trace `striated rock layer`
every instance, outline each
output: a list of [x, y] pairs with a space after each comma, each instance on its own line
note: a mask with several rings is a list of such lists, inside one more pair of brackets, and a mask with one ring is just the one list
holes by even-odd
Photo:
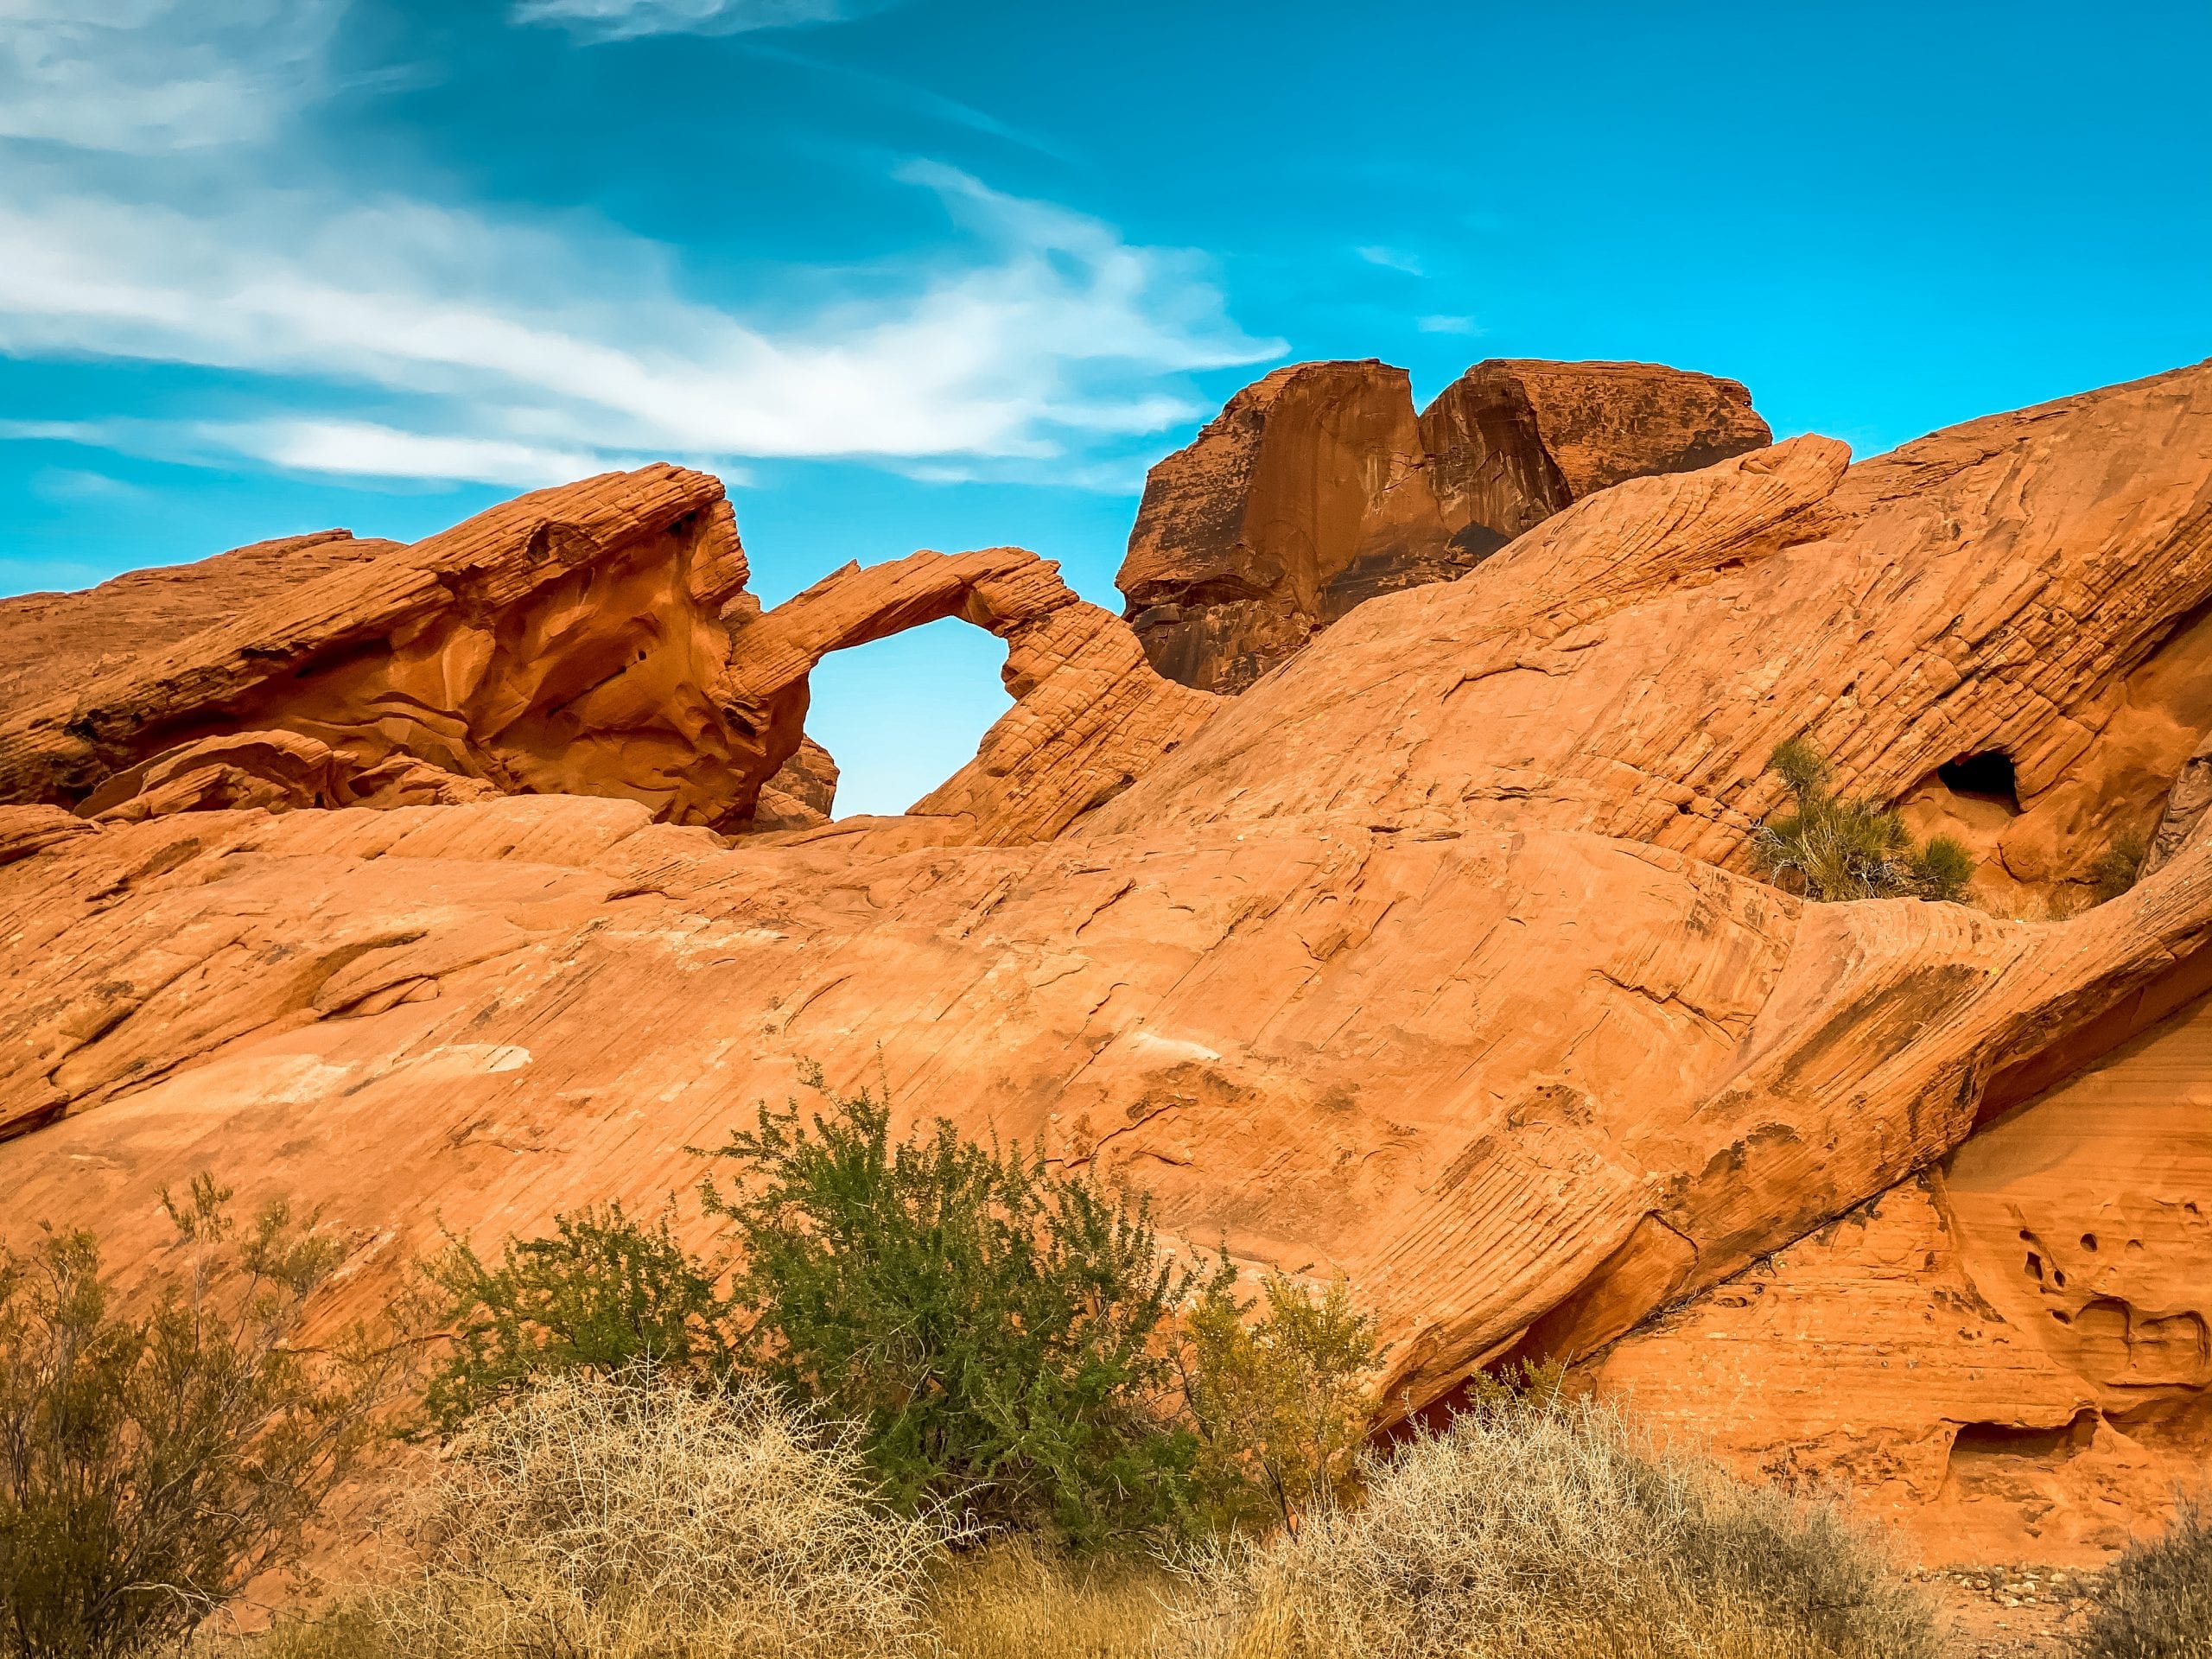
[[[157, 1191], [199, 1169], [326, 1204], [364, 1240], [347, 1294], [367, 1309], [443, 1224], [486, 1243], [601, 1197], [651, 1201], [691, 1181], [690, 1154], [817, 1060], [837, 1086], [886, 1079], [902, 1113], [1043, 1141], [1055, 1157], [1140, 1181], [1185, 1237], [1299, 1273], [1348, 1273], [1382, 1315], [1390, 1414], [1443, 1407], [1482, 1365], [1554, 1355], [1749, 1464], [1850, 1480], [1941, 1554], [2089, 1557], [2153, 1521], [2212, 1446], [2212, 1151], [2204, 1144], [2212, 840], [2199, 836], [2198, 617], [2212, 591], [2212, 365], [1960, 427], [1862, 464], [1816, 437], [1602, 488], [1538, 523], [1462, 578], [1376, 596], [1233, 701], [1162, 681], [1124, 623], [1077, 600], [1035, 556], [1004, 549], [848, 570], [728, 632], [719, 686], [800, 801], [804, 675], [826, 651], [956, 613], [1005, 638], [1016, 702], [967, 767], [907, 815], [725, 838], [645, 800], [529, 795], [382, 807], [223, 803], [224, 767], [322, 789], [316, 753], [247, 726], [122, 788], [125, 802], [202, 789], [193, 809], [76, 815], [40, 800], [0, 810], [0, 1173], [16, 1218], [98, 1222], [126, 1258], [161, 1236]], [[1837, 758], [1842, 782], [1978, 838], [1989, 909], [1904, 900], [1808, 906], [1753, 879], [1746, 839], [1777, 795], [1765, 753], [1802, 734]], [[2155, 870], [2126, 894], [2084, 911], [2088, 875], [2119, 830], [2182, 822]]]
[[1371, 360], [1298, 365], [1275, 372], [1239, 393], [1192, 444], [1153, 467], [1118, 582], [1150, 661], [1166, 677], [1202, 690], [1237, 693], [1357, 605], [1382, 593], [1461, 576], [1510, 540], [1578, 499], [1631, 477], [1694, 469], [1771, 442], [1740, 384], [1649, 365], [1493, 360], [1476, 365], [1415, 418], [1407, 372]]

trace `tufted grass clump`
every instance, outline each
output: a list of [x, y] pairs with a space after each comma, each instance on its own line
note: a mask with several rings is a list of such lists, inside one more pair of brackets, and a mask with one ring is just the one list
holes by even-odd
[[404, 1530], [420, 1571], [370, 1591], [367, 1623], [386, 1652], [424, 1659], [887, 1659], [922, 1650], [931, 1573], [957, 1531], [935, 1515], [900, 1515], [880, 1503], [860, 1446], [750, 1383], [708, 1390], [644, 1370], [608, 1376], [575, 1370], [550, 1376], [472, 1419], [448, 1445]]
[[1174, 1630], [1178, 1659], [1932, 1659], [1941, 1650], [1930, 1610], [1871, 1543], [1830, 1505], [1731, 1480], [1712, 1467], [1659, 1452], [1611, 1408], [1592, 1402], [1480, 1402], [1444, 1433], [1419, 1437], [1391, 1458], [1369, 1457], [1363, 1503], [1310, 1516], [1297, 1534], [1219, 1550], [1197, 1572], [1202, 1592], [1179, 1610]]
[[1885, 897], [1913, 897], [1939, 900], [1962, 901], [1976, 867], [1974, 859], [1955, 839], [1939, 834], [1918, 847], [1898, 814], [1868, 798], [1840, 796], [1831, 789], [1832, 766], [1818, 752], [1802, 740], [1792, 740], [1776, 747], [1768, 765], [1789, 785], [1794, 808], [1769, 817], [1754, 836], [1751, 853], [1763, 874], [1785, 888], [1816, 900], [1842, 901]]
[[2080, 1659], [2212, 1659], [2212, 1510], [2199, 1501], [2182, 1503], [2168, 1529], [2158, 1538], [2136, 1542], [2106, 1570], [2092, 1593], [2092, 1609], [2075, 1649]]

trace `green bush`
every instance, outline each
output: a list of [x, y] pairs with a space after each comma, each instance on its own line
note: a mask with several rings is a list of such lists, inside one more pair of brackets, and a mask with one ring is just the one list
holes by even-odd
[[1185, 1395], [1201, 1440], [1198, 1471], [1216, 1522], [1227, 1524], [1279, 1522], [1294, 1530], [1305, 1512], [1329, 1505], [1345, 1494], [1371, 1410], [1363, 1383], [1376, 1360], [1376, 1321], [1355, 1308], [1348, 1285], [1338, 1280], [1319, 1293], [1277, 1273], [1262, 1281], [1266, 1315], [1254, 1322], [1225, 1283], [1210, 1287], [1185, 1316], [1188, 1352]]
[[111, 1659], [177, 1643], [256, 1575], [288, 1558], [319, 1503], [348, 1472], [372, 1433], [374, 1408], [395, 1376], [396, 1359], [358, 1339], [323, 1355], [294, 1345], [310, 1301], [341, 1259], [333, 1239], [276, 1203], [241, 1234], [225, 1211], [229, 1194], [203, 1175], [183, 1203], [164, 1198], [187, 1262], [184, 1272], [156, 1274], [140, 1313], [128, 1312], [103, 1269], [98, 1241], [90, 1232], [48, 1232], [27, 1255], [0, 1247], [0, 1654], [10, 1659]]
[[803, 1122], [797, 1103], [760, 1116], [713, 1154], [735, 1166], [731, 1190], [702, 1185], [706, 1210], [730, 1223], [736, 1260], [730, 1295], [749, 1314], [745, 1365], [801, 1402], [864, 1426], [868, 1455], [891, 1502], [910, 1512], [937, 1502], [965, 1505], [982, 1523], [1051, 1528], [1084, 1546], [1173, 1524], [1191, 1510], [1197, 1439], [1176, 1416], [1175, 1318], [1196, 1285], [1161, 1249], [1147, 1201], [1048, 1167], [1040, 1150], [976, 1145], [946, 1122], [894, 1141], [887, 1106], [868, 1093], [836, 1096], [815, 1071], [806, 1079], [824, 1105]]
[[2212, 1659], [2212, 1511], [2201, 1503], [2183, 1503], [2166, 1531], [2157, 1539], [2135, 1542], [2104, 1572], [2092, 1593], [2091, 1610], [2075, 1647], [2082, 1659]]
[[1199, 1440], [1179, 1411], [1178, 1313], [1198, 1284], [1165, 1255], [1144, 1201], [1047, 1167], [1040, 1152], [966, 1141], [948, 1122], [894, 1141], [887, 1107], [868, 1093], [837, 1097], [810, 1071], [821, 1109], [761, 1108], [756, 1126], [708, 1154], [734, 1167], [729, 1188], [702, 1182], [705, 1213], [727, 1230], [730, 1260], [696, 1258], [677, 1238], [669, 1215], [647, 1226], [614, 1205], [557, 1219], [554, 1236], [509, 1243], [496, 1266], [457, 1243], [428, 1273], [435, 1319], [453, 1335], [453, 1349], [429, 1387], [429, 1420], [447, 1433], [533, 1379], [571, 1370], [609, 1374], [640, 1359], [704, 1383], [764, 1381], [799, 1405], [861, 1426], [864, 1451], [890, 1503], [908, 1514], [953, 1503], [988, 1524], [1048, 1528], [1084, 1546], [1179, 1523], [1194, 1512]]
[[1783, 779], [1793, 796], [1793, 810], [1770, 816], [1754, 836], [1751, 852], [1763, 874], [1785, 887], [1816, 900], [1836, 901], [1897, 896], [1957, 901], [1963, 899], [1976, 867], [1969, 853], [1950, 836], [1936, 836], [1917, 848], [1899, 815], [1867, 798], [1839, 796], [1830, 789], [1831, 766], [1810, 745], [1796, 739], [1775, 748], [1768, 766]]
[[726, 1264], [694, 1258], [674, 1233], [672, 1213], [664, 1211], [651, 1226], [639, 1223], [619, 1202], [556, 1218], [553, 1236], [507, 1242], [497, 1266], [486, 1265], [467, 1243], [456, 1241], [423, 1271], [434, 1303], [427, 1322], [443, 1325], [451, 1345], [445, 1362], [429, 1380], [424, 1403], [431, 1422], [448, 1435], [467, 1418], [542, 1376], [577, 1370], [609, 1373], [644, 1362], [675, 1373], [696, 1368], [715, 1377], [727, 1376], [735, 1342], [730, 1303], [716, 1289]]

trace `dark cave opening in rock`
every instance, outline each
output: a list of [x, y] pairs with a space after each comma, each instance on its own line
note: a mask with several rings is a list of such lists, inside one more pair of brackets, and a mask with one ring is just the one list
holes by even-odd
[[1955, 795], [2000, 804], [2015, 815], [2020, 811], [2014, 764], [2009, 754], [1993, 749], [1955, 759], [1938, 767], [1937, 779]]

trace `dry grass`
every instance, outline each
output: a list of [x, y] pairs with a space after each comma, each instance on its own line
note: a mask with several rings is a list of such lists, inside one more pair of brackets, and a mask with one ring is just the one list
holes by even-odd
[[666, 1382], [571, 1376], [552, 1379], [473, 1422], [453, 1441], [405, 1530], [418, 1572], [369, 1592], [367, 1608], [388, 1646], [415, 1659], [868, 1659], [916, 1651], [923, 1639], [928, 1576], [944, 1544], [942, 1527], [893, 1515], [874, 1503], [860, 1452], [757, 1390], [707, 1396]]
[[1205, 1593], [1180, 1611], [1172, 1650], [1184, 1659], [1929, 1659], [1940, 1650], [1929, 1609], [1832, 1508], [1732, 1483], [1709, 1468], [1657, 1452], [1610, 1409], [1584, 1403], [1541, 1411], [1523, 1406], [1489, 1406], [1368, 1467], [1368, 1499], [1358, 1508], [1313, 1517], [1296, 1536], [1219, 1554], [1199, 1571]]
[[2131, 1546], [2102, 1575], [2092, 1594], [2093, 1610], [2077, 1645], [2082, 1659], [2212, 1659], [2212, 1510], [2200, 1502], [2183, 1503], [2164, 1535]]
[[677, 1389], [640, 1391], [574, 1380], [550, 1386], [469, 1433], [449, 1459], [414, 1538], [431, 1566], [350, 1614], [262, 1640], [251, 1659], [1932, 1659], [1940, 1649], [1929, 1608], [1833, 1507], [1730, 1480], [1708, 1465], [1660, 1452], [1607, 1407], [1490, 1404], [1391, 1457], [1364, 1459], [1365, 1501], [1309, 1516], [1296, 1535], [1224, 1548], [1178, 1568], [1116, 1557], [1065, 1558], [1016, 1539], [956, 1560], [935, 1529], [892, 1518], [870, 1503], [857, 1459], [760, 1395], [713, 1402]]
[[1108, 1556], [1070, 1560], [1022, 1540], [1001, 1544], [952, 1565], [943, 1575], [932, 1605], [932, 1630], [945, 1659], [1139, 1659], [1151, 1653], [1171, 1601], [1185, 1588], [1180, 1580], [1154, 1562]]

